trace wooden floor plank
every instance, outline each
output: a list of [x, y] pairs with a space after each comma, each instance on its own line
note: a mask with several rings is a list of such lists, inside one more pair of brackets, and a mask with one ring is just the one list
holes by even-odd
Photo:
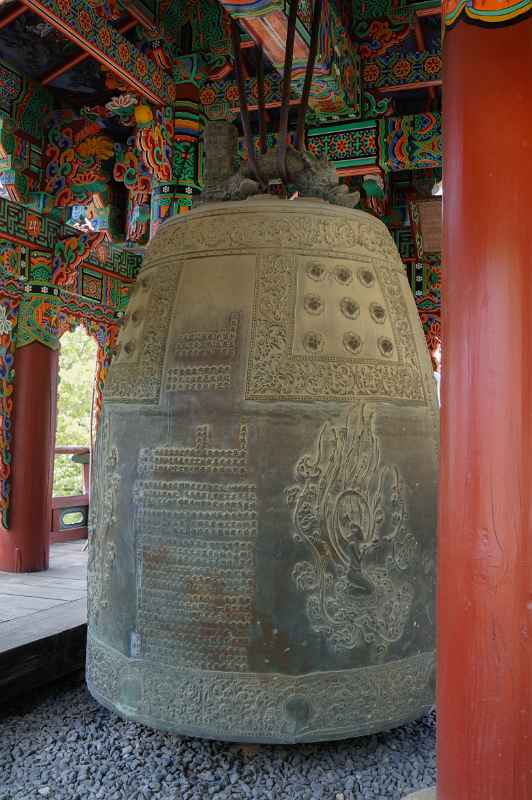
[[23, 622], [19, 619], [4, 622], [0, 624], [0, 653], [10, 650], [40, 639], [60, 633], [86, 623], [87, 615], [86, 597], [79, 600], [59, 604], [53, 608], [31, 614], [24, 617]]
[[68, 542], [51, 546], [50, 569], [44, 572], [24, 573], [0, 573], [0, 704], [15, 695], [84, 667], [87, 613], [86, 592], [87, 552], [84, 548], [86, 542]]
[[50, 569], [42, 572], [24, 573], [10, 573], [0, 572], [0, 651], [25, 644], [36, 638], [54, 635], [70, 627], [86, 622], [86, 577], [87, 555], [84, 542], [68, 542], [51, 546]]
[[59, 599], [44, 598], [36, 596], [25, 596], [21, 595], [5, 594], [0, 591], [0, 613], [5, 612], [5, 609], [14, 612], [18, 617], [25, 612], [31, 612], [44, 610], [66, 601]]
[[62, 585], [61, 582], [45, 584], [40, 583], [38, 586], [21, 582], [15, 582], [7, 584], [0, 582], [1, 595], [12, 595], [24, 597], [34, 597], [56, 599], [65, 601], [79, 599], [86, 594], [84, 582], [80, 580], [80, 585], [75, 587]]

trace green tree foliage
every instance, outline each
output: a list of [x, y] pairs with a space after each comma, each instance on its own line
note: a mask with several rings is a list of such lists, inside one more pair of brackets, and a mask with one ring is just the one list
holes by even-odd
[[[59, 362], [59, 377], [56, 446], [76, 445], [90, 447], [91, 419], [97, 347], [94, 340], [90, 338], [82, 327], [78, 327], [74, 332], [64, 334], [61, 340], [61, 348]], [[82, 466], [71, 461], [71, 456], [65, 455], [55, 457], [53, 493], [55, 497], [82, 494]]]

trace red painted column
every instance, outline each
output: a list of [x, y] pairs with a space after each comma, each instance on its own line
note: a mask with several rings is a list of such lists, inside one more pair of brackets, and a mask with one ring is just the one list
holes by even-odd
[[34, 342], [16, 350], [14, 366], [16, 371], [15, 382], [12, 452], [12, 483], [10, 507], [10, 527], [8, 531], [0, 529], [0, 570], [20, 572], [48, 569], [50, 536], [54, 446], [55, 438], [58, 360], [58, 352]]
[[477, 26], [461, 21], [445, 36], [444, 115], [444, 265], [442, 424], [439, 526], [438, 652], [438, 800], [532, 800], [532, 212], [532, 18], [522, 19], [505, 27]]

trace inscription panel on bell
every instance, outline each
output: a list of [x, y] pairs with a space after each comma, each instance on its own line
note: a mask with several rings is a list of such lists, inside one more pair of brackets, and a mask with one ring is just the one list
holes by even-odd
[[[137, 583], [138, 628], [144, 657], [164, 664], [202, 669], [222, 668], [233, 671], [245, 671], [248, 666], [247, 651], [250, 625], [253, 621], [255, 602], [255, 553], [257, 530], [257, 487], [245, 480], [247, 469], [247, 429], [243, 424], [222, 441], [211, 441], [210, 426], [202, 425], [194, 432], [192, 446], [147, 448], [140, 449], [138, 461], [138, 478], [134, 486], [135, 526], [137, 538], [139, 576]], [[182, 479], [176, 479], [176, 471]]]

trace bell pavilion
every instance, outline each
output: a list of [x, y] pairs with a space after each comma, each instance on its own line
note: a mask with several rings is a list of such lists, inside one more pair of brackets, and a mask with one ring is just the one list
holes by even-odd
[[[0, 592], [8, 574], [47, 573], [51, 544], [88, 538], [88, 516], [114, 514], [101, 481], [89, 504], [89, 464], [85, 463], [85, 493], [72, 498], [52, 498], [60, 338], [80, 326], [97, 344], [94, 427], [103, 419], [106, 397], [121, 397], [112, 369], [133, 387], [136, 373], [127, 377], [131, 343], [123, 345], [119, 332], [142, 317], [137, 298], [149, 281], [141, 269], [154, 237], [213, 200], [244, 200], [256, 190], [295, 205], [314, 191], [292, 175], [296, 156], [327, 170], [322, 198], [358, 209], [385, 224], [401, 259], [438, 386], [441, 371], [439, 463], [437, 552], [437, 800], [532, 800], [532, 484], [531, 347], [526, 313], [532, 238], [527, 199], [532, 183], [532, 2], [528, 0], [59, 0], [0, 0]], [[151, 328], [163, 323], [166, 289], [160, 286], [160, 306], [149, 306]], [[222, 344], [211, 337], [213, 352], [223, 352], [238, 323], [229, 317]], [[101, 433], [91, 462], [115, 458]], [[190, 434], [197, 448], [213, 447], [207, 427]], [[246, 426], [241, 424], [238, 442], [230, 454], [248, 448]], [[316, 297], [306, 294], [310, 313], [321, 314]], [[383, 322], [384, 308], [372, 303], [375, 324]], [[355, 353], [362, 345], [355, 336], [343, 343]], [[227, 179], [223, 192], [213, 179], [217, 171]], [[359, 314], [342, 299], [344, 318]], [[384, 359], [391, 340], [377, 339]], [[307, 332], [308, 349], [323, 346]], [[190, 371], [178, 380], [200, 380]], [[372, 591], [358, 580], [357, 593]], [[266, 159], [275, 152], [275, 170]]]

